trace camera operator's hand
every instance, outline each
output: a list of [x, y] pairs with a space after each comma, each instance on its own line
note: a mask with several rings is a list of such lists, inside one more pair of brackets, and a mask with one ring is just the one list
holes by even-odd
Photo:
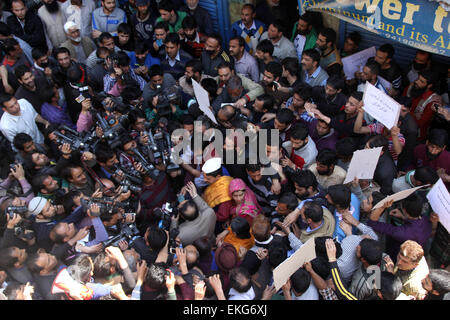
[[63, 214], [65, 213], [65, 209], [63, 205], [57, 205], [55, 206], [56, 210], [56, 214], [59, 215]]
[[166, 286], [168, 290], [168, 293], [173, 293], [175, 290], [175, 285], [176, 283], [174, 274], [168, 269], [169, 273], [170, 274], [165, 276], [166, 282]]
[[118, 182], [120, 182], [124, 180], [125, 178], [125, 176], [122, 170], [117, 171], [119, 172], [113, 174], [112, 177], [114, 179]]
[[134, 168], [142, 174], [145, 174], [145, 171], [141, 163], [139, 162], [135, 163], [134, 164]]
[[120, 240], [118, 244], [120, 249], [120, 250], [125, 251], [127, 250], [129, 246], [128, 247], [128, 242], [125, 240], [121, 240], [121, 242]]
[[24, 289], [23, 290], [23, 295], [25, 299], [23, 300], [32, 300], [32, 296], [34, 292], [34, 286], [27, 282]]
[[[19, 238], [30, 246], [33, 246], [36, 242], [36, 238], [34, 234], [34, 231], [30, 230], [25, 230], [24, 233], [24, 237]], [[31, 233], [32, 237], [30, 238], [28, 238], [28, 234], [29, 236]]]
[[137, 274], [136, 285], [142, 285], [145, 279], [147, 271], [147, 264], [145, 260], [141, 260], [141, 262], [139, 263], [137, 263]]
[[81, 103], [82, 111], [83, 113], [87, 113], [91, 108], [92, 106], [92, 102], [90, 98], [88, 98], [84, 99]]
[[83, 245], [79, 246], [79, 250], [84, 253], [90, 254], [94, 253], [98, 253], [102, 251], [103, 249], [103, 244], [101, 243], [98, 244], [93, 246], [88, 247]]
[[84, 151], [86, 152], [83, 152], [81, 157], [81, 161], [88, 161], [95, 160], [96, 158], [94, 154], [88, 151]]
[[188, 271], [186, 259], [186, 250], [183, 248], [179, 248], [178, 246], [175, 250], [176, 252], [177, 259], [179, 263], [179, 268], [181, 272], [183, 275], [188, 273]]
[[116, 201], [119, 202], [123, 202], [127, 200], [131, 195], [131, 190], [129, 190], [125, 193], [122, 192], [123, 187], [121, 185], [117, 191], [119, 195]]
[[257, 258], [262, 261], [263, 260], [268, 256], [268, 251], [267, 249], [259, 248], [256, 253]]
[[91, 196], [91, 198], [102, 198], [103, 194], [100, 188], [98, 190], [97, 188]]
[[100, 215], [100, 206], [98, 204], [94, 203], [92, 203], [87, 211], [88, 216], [92, 218], [97, 217]]
[[15, 164], [14, 169], [10, 169], [12, 175], [16, 180], [20, 180], [25, 178], [25, 175], [24, 170], [22, 164], [18, 163], [20, 164]]
[[105, 251], [108, 256], [117, 261], [119, 265], [121, 270], [123, 270], [129, 267], [127, 262], [120, 248], [118, 247], [110, 246], [105, 249]]
[[97, 138], [102, 138], [104, 133], [101, 127], [100, 126], [96, 126], [95, 131]]
[[204, 297], [206, 292], [207, 287], [206, 289], [205, 282], [203, 281], [199, 281], [195, 286], [195, 300], [203, 300]]
[[198, 194], [197, 195], [197, 190], [195, 184], [191, 181], [189, 181], [186, 186], [186, 190], [190, 195], [193, 200]]
[[76, 245], [74, 244], [80, 240], [84, 239], [89, 233], [89, 226], [85, 226], [79, 230], [78, 231], [73, 238], [68, 241], [68, 244], [71, 246]]
[[275, 224], [279, 226], [282, 230], [281, 230], [287, 237], [291, 231], [289, 226], [284, 225], [281, 221], [276, 221]]
[[14, 229], [14, 228], [22, 219], [22, 218], [19, 214], [15, 213], [14, 213], [12, 218], [8, 215], [10, 214], [5, 215], [7, 216], [7, 229]]
[[72, 151], [70, 144], [66, 143], [63, 143], [59, 148], [62, 154], [62, 157], [66, 158], [64, 159], [69, 159], [71, 155]]
[[155, 109], [158, 103], [158, 95], [155, 95], [152, 99], [152, 105]]

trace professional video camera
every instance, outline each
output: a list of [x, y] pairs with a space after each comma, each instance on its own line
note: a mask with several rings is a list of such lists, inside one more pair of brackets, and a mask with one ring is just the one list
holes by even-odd
[[179, 167], [173, 160], [172, 151], [173, 153], [172, 143], [169, 134], [160, 130], [159, 132], [155, 133], [153, 137], [158, 151], [153, 153], [154, 159], [155, 164], [163, 163], [165, 165], [168, 172], [173, 171], [179, 169]]
[[[123, 127], [119, 124], [117, 124], [113, 126], [105, 119], [104, 119], [100, 113], [96, 113], [97, 120], [99, 125], [103, 131], [103, 135], [102, 138], [106, 139], [107, 142], [109, 146], [113, 149], [118, 147], [121, 146], [121, 131], [124, 131]], [[116, 119], [114, 119], [115, 123]]]
[[179, 228], [174, 228], [170, 230], [171, 220], [171, 216], [178, 217], [178, 208], [175, 203], [171, 204], [167, 202], [160, 208], [155, 208], [153, 211], [154, 217], [159, 220], [158, 223], [158, 228], [169, 231], [169, 242], [168, 246], [169, 252], [175, 254], [175, 248], [178, 246], [175, 240], [179, 233]]
[[114, 209], [117, 208], [125, 208], [129, 206], [129, 202], [119, 202], [114, 200], [116, 199], [109, 197], [104, 197], [100, 198], [82, 199], [81, 198], [80, 202], [84, 210], [85, 210], [89, 209], [92, 204], [97, 204], [100, 208], [100, 210], [99, 214], [93, 214], [91, 213], [92, 216], [97, 216], [108, 213], [112, 214]]
[[[31, 224], [26, 220], [22, 219], [14, 228], [14, 235], [19, 238], [29, 240], [33, 239], [35, 235], [33, 230], [32, 232]], [[23, 217], [26, 212], [27, 214], [28, 210], [29, 209], [25, 206], [10, 206], [6, 208], [6, 214], [8, 214], [10, 219], [14, 218], [14, 214], [18, 214]], [[28, 232], [24, 231], [28, 230]]]
[[103, 242], [102, 243], [105, 248], [110, 246], [114, 246], [118, 247], [120, 241], [124, 240], [128, 242], [129, 245], [134, 239], [136, 237], [139, 235], [139, 231], [134, 223], [130, 224], [122, 223], [120, 227], [120, 233], [117, 235]]
[[156, 85], [156, 94], [153, 96], [158, 96], [158, 102], [156, 106], [157, 112], [160, 117], [165, 117], [172, 113], [171, 104], [175, 105], [179, 105], [180, 103], [179, 87], [175, 86], [163, 89], [161, 85]]
[[88, 151], [93, 149], [89, 143], [93, 140], [90, 135], [83, 137], [77, 132], [73, 132], [73, 130], [63, 125], [60, 129], [65, 131], [64, 135], [61, 131], [55, 131], [53, 132], [57, 139], [57, 143], [60, 144], [68, 143], [73, 151]]
[[153, 164], [151, 164], [137, 148], [132, 148], [131, 151], [133, 151], [134, 154], [141, 164], [143, 168], [150, 177], [155, 178], [159, 175], [159, 170], [155, 168]]
[[126, 193], [127, 192], [130, 190], [134, 193], [138, 193], [142, 192], [142, 188], [132, 184], [128, 179], [125, 179], [121, 181], [120, 184], [122, 187], [122, 192]]
[[131, 190], [134, 193], [140, 193], [143, 189], [137, 186], [142, 184], [143, 183], [140, 172], [133, 168], [130, 168], [126, 169], [122, 167], [116, 165], [113, 167], [115, 171], [114, 171], [113, 175], [120, 175], [121, 172], [124, 175], [125, 179], [121, 181], [119, 181], [119, 184], [123, 187], [121, 192], [125, 193], [129, 191], [127, 190]]

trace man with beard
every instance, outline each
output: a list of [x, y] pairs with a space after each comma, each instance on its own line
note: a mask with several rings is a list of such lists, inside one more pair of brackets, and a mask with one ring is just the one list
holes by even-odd
[[240, 36], [236, 36], [231, 38], [229, 42], [229, 51], [234, 60], [235, 67], [235, 71], [256, 82], [260, 81], [259, 80], [259, 72], [257, 63], [254, 57], [248, 53], [245, 49], [245, 40]]
[[241, 20], [233, 23], [231, 27], [231, 37], [242, 37], [245, 41], [245, 50], [252, 56], [256, 50], [256, 47], [262, 35], [266, 30], [266, 25], [260, 21], [255, 19], [255, 7], [251, 4], [245, 4], [241, 10]]
[[41, 107], [44, 102], [48, 101], [53, 94], [52, 87], [50, 86], [45, 78], [35, 78], [30, 69], [26, 65], [22, 65], [16, 68], [15, 73], [16, 77], [20, 84], [20, 86], [17, 90], [15, 94], [16, 99], [26, 99], [33, 106], [37, 113], [41, 114]]
[[41, 250], [38, 252], [34, 253], [29, 256], [27, 260], [27, 265], [28, 269], [32, 274], [35, 282], [35, 286], [40, 295], [46, 300], [56, 300], [58, 296], [51, 294], [51, 289], [54, 281], [60, 269], [60, 263], [58, 259], [53, 255]]
[[308, 123], [309, 132], [309, 136], [312, 138], [316, 145], [316, 147], [319, 153], [323, 150], [326, 149], [336, 150], [336, 144], [338, 140], [338, 135], [336, 131], [328, 124], [322, 120], [317, 119], [313, 119], [312, 121]]
[[179, 34], [182, 41], [182, 49], [197, 59], [200, 58], [206, 42], [207, 36], [197, 31], [197, 24], [194, 18], [190, 16], [187, 16], [182, 23], [183, 32]]
[[407, 70], [407, 78], [410, 83], [414, 82], [418, 78], [419, 74], [419, 72], [427, 70], [429, 70], [431, 66], [431, 58], [432, 54], [428, 52], [421, 50], [417, 50], [415, 57], [411, 65], [410, 66], [409, 70]]
[[439, 94], [435, 92], [438, 79], [437, 74], [429, 70], [426, 70], [419, 73], [419, 77], [405, 89], [403, 95], [412, 98], [412, 103], [410, 112], [416, 121], [419, 129], [419, 140], [424, 141], [426, 137], [427, 131], [433, 116], [438, 107], [442, 106], [442, 98]]
[[390, 95], [394, 97], [398, 96], [400, 94], [402, 86], [402, 72], [400, 67], [394, 62], [393, 57], [395, 53], [394, 47], [390, 44], [384, 44], [377, 49], [376, 54], [374, 58], [377, 63], [381, 66], [380, 76], [389, 82], [390, 82], [392, 86], [389, 92]]
[[39, 17], [35, 13], [28, 11], [23, 1], [21, 0], [13, 0], [11, 4], [11, 10], [13, 15], [8, 17], [7, 21], [7, 25], [11, 28], [13, 34], [14, 34], [23, 40], [29, 43], [33, 48], [36, 47], [47, 53], [48, 49], [43, 25]]
[[208, 36], [213, 33], [213, 24], [210, 16], [207, 10], [199, 6], [199, 0], [186, 0], [186, 6], [182, 6], [179, 10], [186, 12], [188, 17], [193, 17], [198, 25], [200, 32]]
[[289, 90], [286, 88], [282, 88], [279, 82], [283, 73], [283, 68], [281, 64], [277, 62], [271, 62], [265, 67], [263, 79], [260, 83], [264, 89], [264, 93], [269, 94], [273, 96], [275, 105], [280, 106], [284, 102], [290, 97]]
[[77, 24], [80, 28], [82, 37], [90, 37], [92, 33], [92, 14], [96, 7], [94, 0], [67, 0], [60, 6], [67, 21], [72, 21]]
[[120, 23], [127, 23], [127, 18], [125, 12], [121, 9], [116, 7], [116, 3], [115, 0], [102, 0], [101, 2], [102, 6], [94, 10], [92, 14], [92, 37], [95, 39], [100, 36], [102, 32], [107, 32], [113, 35], [113, 36], [117, 36], [117, 29]]
[[301, 16], [298, 21], [294, 26], [291, 38], [290, 40], [293, 41], [295, 47], [297, 52], [298, 59], [301, 60], [302, 53], [304, 50], [313, 49], [315, 46], [317, 38], [317, 32], [313, 25], [313, 15], [309, 12], [307, 12]]
[[342, 69], [342, 64], [339, 52], [335, 45], [337, 37], [336, 33], [333, 29], [329, 28], [323, 28], [319, 33], [316, 42], [316, 48], [321, 52], [320, 66], [329, 74], [340, 74]]
[[302, 201], [306, 200], [311, 201], [315, 201], [322, 206], [327, 206], [327, 200], [325, 199], [326, 193], [324, 189], [319, 185], [315, 176], [310, 170], [306, 169], [307, 170], [298, 171], [293, 175], [292, 179], [294, 183], [295, 193], [298, 199]]
[[256, 48], [255, 54], [255, 58], [257, 59], [259, 71], [260, 73], [260, 78], [262, 81], [263, 77], [264, 71], [269, 62], [273, 62], [271, 61], [279, 62], [279, 59], [273, 56], [274, 46], [270, 40], [267, 39], [265, 40], [260, 41]]
[[287, 57], [292, 57], [296, 58], [297, 54], [295, 49], [293, 43], [283, 35], [283, 28], [279, 22], [272, 22], [269, 26], [267, 31], [261, 36], [261, 40], [269, 39], [274, 46], [274, 50], [273, 55], [274, 56], [281, 60]]
[[222, 41], [222, 37], [218, 34], [214, 34], [209, 36], [205, 44], [205, 47], [200, 59], [202, 63], [204, 72], [206, 74], [214, 77], [218, 75], [218, 66], [223, 62], [233, 63], [233, 61], [225, 51], [223, 50], [221, 45]]
[[359, 45], [361, 41], [361, 36], [359, 32], [355, 31], [353, 31], [345, 37], [344, 44], [344, 45], [340, 52], [341, 58], [349, 56], [357, 52], [358, 50]]
[[156, 23], [163, 21], [169, 23], [169, 32], [173, 32], [177, 33], [182, 27], [181, 24], [183, 20], [187, 15], [187, 13], [182, 11], [177, 11], [175, 5], [172, 1], [167, 0], [163, 0], [158, 3], [158, 9], [160, 16], [156, 19]]
[[96, 47], [93, 41], [88, 37], [81, 37], [80, 29], [78, 25], [71, 21], [69, 21], [64, 25], [64, 29], [67, 35], [68, 40], [61, 44], [61, 47], [66, 47], [70, 52], [71, 57], [75, 58], [79, 62], [84, 64], [87, 58], [92, 52], [96, 50]]
[[[222, 104], [228, 103], [232, 105], [246, 94], [246, 92], [242, 85], [242, 80], [237, 76], [233, 74], [228, 81], [222, 92], [214, 101], [212, 105], [214, 111], [218, 113], [221, 108]], [[238, 108], [241, 113], [247, 116], [251, 115], [250, 114], [250, 110], [244, 107]]]
[[429, 134], [425, 144], [420, 144], [414, 149], [413, 162], [413, 168], [416, 168], [424, 166], [428, 166], [436, 170], [448, 188], [450, 187], [450, 151], [445, 150], [448, 142], [448, 135], [446, 131], [442, 129], [434, 129]]
[[34, 63], [31, 69], [32, 74], [36, 77], [46, 78], [48, 83], [51, 84], [52, 82], [52, 71], [51, 67], [55, 67], [54, 60], [51, 61], [48, 55], [40, 50], [36, 48], [35, 47], [32, 51], [32, 55], [33, 57]]
[[67, 39], [63, 27], [66, 22], [66, 18], [63, 14], [61, 8], [61, 3], [56, 0], [42, 0], [44, 6], [41, 6], [38, 11], [38, 15], [43, 23], [46, 34], [52, 45], [56, 48], [60, 46]]
[[135, 14], [131, 18], [131, 23], [135, 30], [136, 37], [138, 42], [142, 41], [145, 42], [150, 42], [153, 38], [154, 25], [157, 17], [150, 9], [150, 4], [149, 0], [136, 0], [136, 6], [137, 10]]
[[344, 78], [334, 75], [327, 79], [325, 86], [315, 86], [312, 88], [311, 97], [314, 102], [319, 110], [325, 115], [331, 117], [336, 116], [341, 108], [346, 102], [346, 96], [342, 92], [345, 86]]
[[203, 71], [201, 62], [197, 59], [193, 59], [186, 63], [184, 76], [179, 79], [179, 84], [182, 89], [185, 93], [190, 95], [194, 98], [194, 92], [192, 84], [192, 79], [193, 79], [200, 84], [202, 80], [208, 78], [213, 78], [201, 72]]
[[[114, 38], [111, 34], [107, 32], [104, 32], [99, 36], [97, 41], [98, 47], [104, 47], [108, 49], [110, 53], [111, 54], [115, 52], [119, 52], [121, 50], [116, 46], [115, 45]], [[97, 58], [98, 58], [96, 50], [94, 50], [88, 57], [86, 60], [86, 65], [88, 69], [90, 69], [94, 67], [97, 62]]]
[[313, 49], [303, 51], [301, 60], [302, 69], [301, 76], [301, 80], [306, 83], [313, 87], [316, 86], [325, 86], [326, 82], [328, 78], [328, 75], [324, 68], [321, 67], [321, 60], [320, 53]]
[[285, 141], [282, 145], [286, 150], [288, 154], [291, 161], [295, 164], [297, 168], [305, 168], [313, 164], [318, 152], [316, 146], [314, 142], [309, 135], [308, 128], [303, 124], [295, 124], [292, 128], [290, 137], [290, 141]]
[[335, 151], [328, 149], [324, 149], [317, 155], [316, 159], [316, 163], [312, 164], [308, 169], [312, 171], [316, 177], [318, 182], [323, 188], [327, 188], [332, 185], [338, 184], [342, 184], [344, 180], [346, 175], [346, 171], [340, 167], [336, 165], [337, 161], [337, 156]]

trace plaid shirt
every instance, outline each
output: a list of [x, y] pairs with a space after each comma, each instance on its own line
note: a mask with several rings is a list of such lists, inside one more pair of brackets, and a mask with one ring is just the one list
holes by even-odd
[[332, 289], [327, 287], [326, 289], [322, 290], [318, 290], [320, 295], [322, 296], [324, 300], [339, 300], [339, 299], [335, 293]]
[[[366, 126], [370, 129], [370, 134], [372, 135], [383, 134], [384, 126], [382, 123], [378, 122]], [[398, 161], [398, 156], [394, 151], [392, 138], [393, 137], [389, 136], [388, 141], [388, 145], [390, 153], [394, 161]], [[406, 145], [405, 144], [405, 140], [404, 136], [400, 133], [399, 132], [398, 137], [399, 141], [402, 146]]]

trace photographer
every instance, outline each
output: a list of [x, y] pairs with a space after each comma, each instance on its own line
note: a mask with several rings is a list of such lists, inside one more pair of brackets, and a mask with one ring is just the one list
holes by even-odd
[[[171, 101], [167, 94], [169, 90], [163, 90], [162, 94], [154, 96], [149, 106], [146, 110], [146, 114], [147, 118], [151, 123], [152, 127], [156, 126], [156, 125], [163, 116], [170, 122], [175, 121], [179, 121], [184, 112], [180, 109], [179, 105], [180, 101], [179, 102], [178, 92], [176, 93], [177, 97]], [[174, 92], [170, 92], [171, 96], [175, 94]], [[172, 87], [172, 91], [177, 90], [179, 89], [173, 89]]]
[[[131, 244], [131, 248], [133, 248], [140, 256], [142, 260], [145, 260], [148, 265], [155, 263], [159, 255], [164, 249], [167, 254], [169, 254], [168, 250], [169, 234], [166, 230], [160, 229], [156, 226], [150, 226], [146, 231], [143, 237], [139, 237]], [[170, 254], [171, 260], [173, 260], [173, 256], [174, 255]]]
[[179, 215], [172, 217], [172, 222], [170, 228], [171, 229], [179, 228], [180, 232], [178, 236], [184, 246], [191, 244], [197, 239], [205, 236], [214, 239], [214, 232], [216, 221], [216, 216], [214, 210], [208, 206], [204, 200], [198, 195], [195, 185], [190, 181], [182, 190], [181, 193], [184, 196], [187, 192], [193, 200], [183, 200], [178, 206]]
[[[19, 181], [22, 193], [20, 199], [27, 203], [35, 196], [32, 191], [31, 186], [25, 177], [25, 173], [23, 168], [21, 164], [18, 164], [14, 164], [10, 165], [10, 173], [6, 179], [0, 183], [0, 188], [4, 190], [8, 193], [12, 193], [13, 191], [11, 186], [13, 185], [14, 181]], [[5, 197], [0, 197], [0, 203], [7, 199]]]
[[[164, 73], [160, 65], [156, 64], [150, 67], [148, 72], [150, 80], [145, 86], [143, 90], [144, 108], [149, 107], [152, 102], [152, 98], [156, 95], [160, 94], [165, 89], [175, 86], [176, 82], [172, 75]], [[148, 114], [149, 111], [145, 110], [148, 119], [149, 119]]]
[[29, 227], [29, 223], [26, 219], [22, 217], [20, 213], [16, 212], [10, 212], [2, 213], [7, 210], [3, 210], [1, 214], [5, 214], [6, 218], [6, 228], [3, 234], [1, 245], [2, 248], [12, 247], [12, 246], [16, 247], [20, 249], [25, 249], [29, 252], [33, 252], [38, 249], [35, 236], [33, 231]]
[[47, 199], [56, 200], [57, 190], [65, 191], [64, 189], [60, 189], [60, 186], [57, 180], [50, 175], [46, 174], [38, 174], [33, 177], [31, 182], [34, 190], [38, 197], [42, 197]]
[[25, 157], [29, 154], [36, 151], [43, 153], [47, 152], [46, 146], [43, 144], [36, 144], [31, 136], [24, 132], [20, 132], [15, 135], [12, 143], [14, 147], [18, 152], [16, 154], [16, 161], [23, 162]]
[[111, 56], [111, 54], [107, 59], [112, 59], [112, 69], [105, 75], [104, 80], [104, 92], [109, 93], [116, 85], [116, 91], [121, 92], [123, 88], [125, 79], [130, 78], [134, 80], [138, 83], [141, 90], [143, 90], [146, 83], [144, 79], [140, 76], [138, 76], [130, 66], [130, 59], [126, 53], [121, 51], [116, 54]]

